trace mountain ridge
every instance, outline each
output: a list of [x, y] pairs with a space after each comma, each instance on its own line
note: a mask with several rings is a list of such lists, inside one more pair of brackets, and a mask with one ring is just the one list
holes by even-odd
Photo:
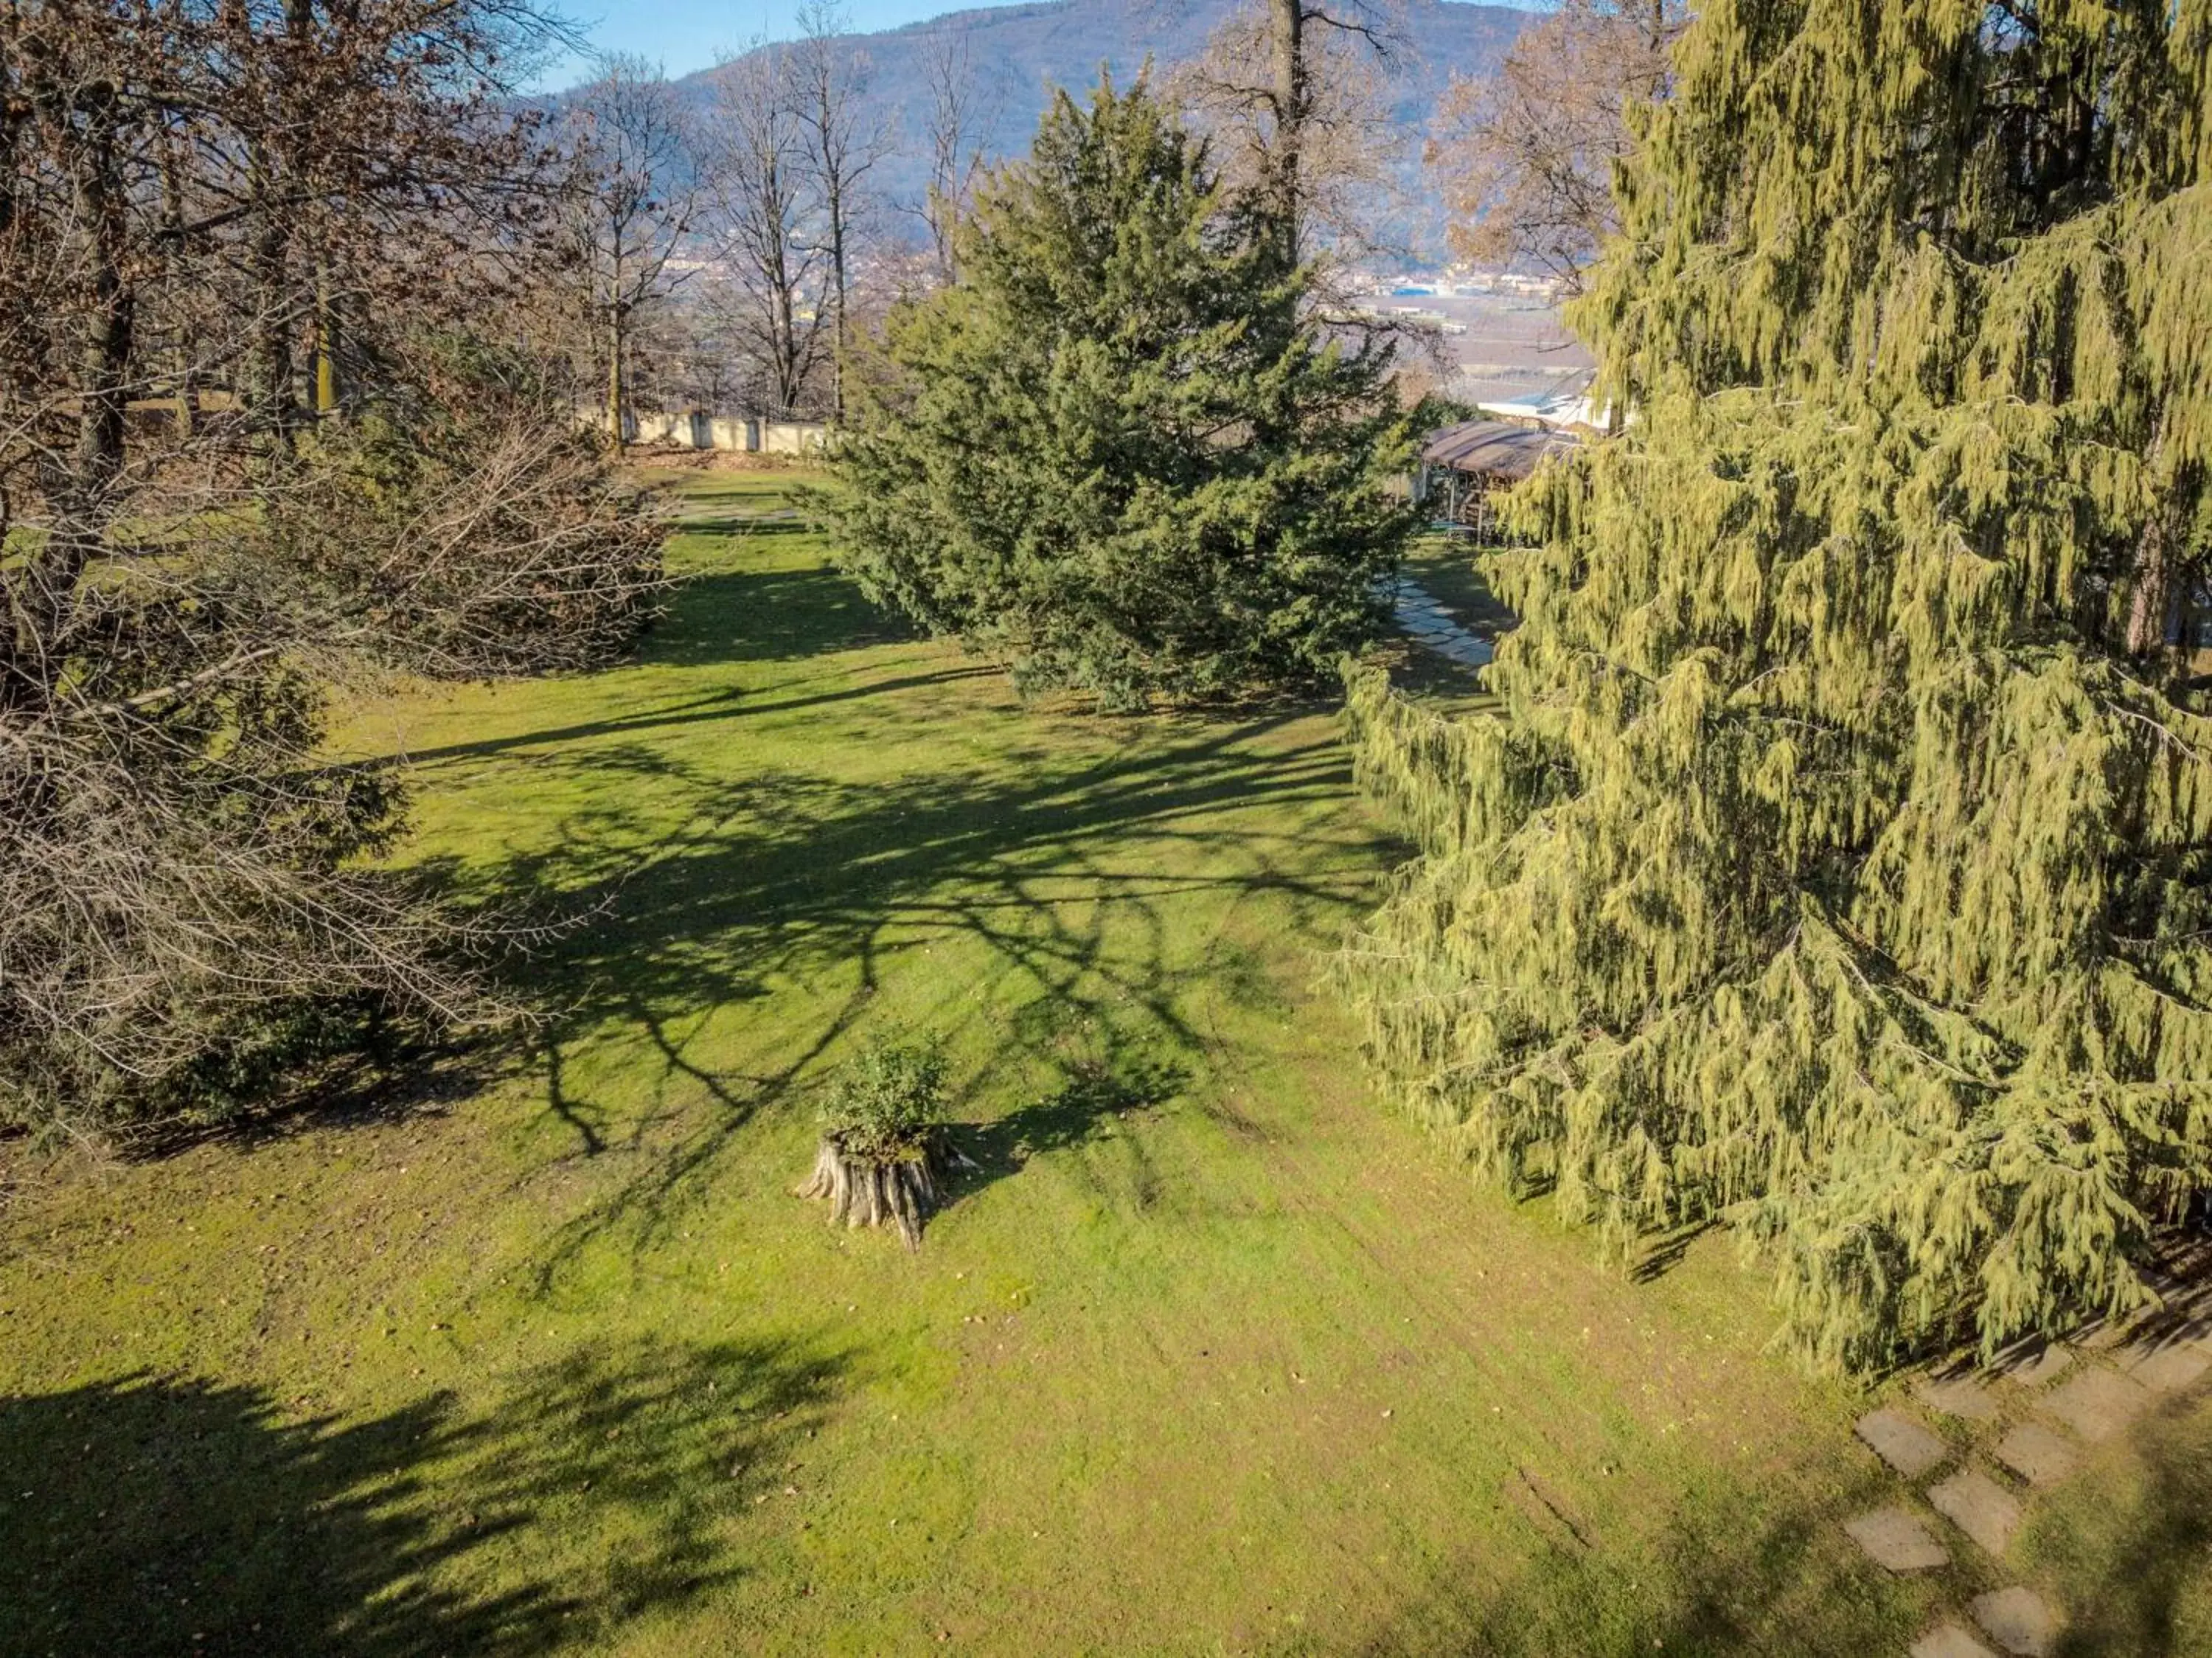
[[[863, 99], [891, 139], [871, 182], [895, 209], [915, 207], [927, 187], [926, 51], [948, 31], [965, 31], [978, 107], [989, 117], [980, 135], [986, 161], [995, 162], [1024, 152], [1055, 87], [1080, 90], [1095, 83], [1102, 70], [1126, 84], [1149, 58], [1160, 68], [1193, 58], [1242, 0], [1031, 0], [1031, 3], [951, 11], [933, 18], [849, 37], [868, 62]], [[1539, 15], [1514, 7], [1454, 0], [1407, 0], [1400, 14], [1401, 40], [1385, 65], [1393, 118], [1409, 139], [1400, 179], [1420, 201], [1417, 142], [1453, 71], [1478, 76], [1492, 72], [1514, 39]], [[1432, 253], [1440, 239], [1441, 214], [1420, 206], [1403, 216], [1401, 235], [1422, 252]], [[681, 76], [675, 83], [703, 103], [726, 63]], [[769, 43], [732, 60], [784, 49], [787, 43]]]

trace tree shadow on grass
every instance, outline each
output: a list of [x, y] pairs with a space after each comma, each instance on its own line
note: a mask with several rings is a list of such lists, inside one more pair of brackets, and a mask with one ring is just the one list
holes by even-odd
[[2057, 1649], [2063, 1658], [2179, 1658], [2212, 1651], [2212, 1399], [2198, 1394], [2168, 1403], [2032, 1512], [2019, 1551], [2053, 1584], [2069, 1620]]
[[1683, 1261], [1692, 1247], [1700, 1239], [1716, 1229], [1720, 1222], [1709, 1217], [1683, 1222], [1672, 1228], [1648, 1235], [1629, 1272], [1633, 1283], [1651, 1283], [1671, 1271]]
[[1540, 1513], [1532, 1519], [1547, 1539], [1533, 1566], [1504, 1585], [1473, 1572], [1386, 1618], [1344, 1649], [1366, 1658], [1641, 1658], [1781, 1654], [1795, 1658], [1852, 1658], [1899, 1649], [1917, 1632], [1923, 1618], [1923, 1587], [1883, 1573], [1842, 1545], [1842, 1520], [1890, 1494], [1882, 1475], [1869, 1473], [1810, 1503], [1765, 1508], [1751, 1492], [1701, 1493], [1668, 1525], [1656, 1551], [1626, 1558], [1606, 1550], [1601, 1514], [1596, 1546]]
[[720, 510], [674, 514], [670, 521], [676, 533], [769, 539], [812, 535], [815, 532], [805, 521], [795, 515], [769, 514], [741, 511], [732, 506]]
[[[390, 759], [427, 771], [441, 765], [507, 754], [525, 757], [556, 753], [562, 746], [617, 736], [647, 740], [690, 726], [801, 713], [993, 676], [997, 671], [984, 665], [964, 665], [824, 689], [806, 689], [811, 680], [753, 689], [726, 687], [696, 698], [641, 713], [430, 747]], [[799, 689], [805, 694], [783, 696], [778, 693]]]
[[787, 661], [915, 638], [915, 631], [904, 619], [871, 603], [855, 582], [831, 567], [804, 566], [716, 571], [687, 577], [672, 598], [667, 615], [643, 653], [643, 661], [683, 666]]
[[[1200, 901], [1224, 910], [1264, 893], [1284, 904], [1278, 922], [1319, 948], [1369, 896], [1370, 832], [1347, 823], [1333, 847], [1295, 808], [1342, 795], [1349, 785], [1342, 751], [1329, 740], [1285, 741], [1282, 712], [1231, 726], [1187, 726], [1174, 739], [1107, 759], [1045, 753], [1018, 768], [916, 773], [859, 783], [796, 772], [732, 777], [696, 771], [644, 745], [546, 760], [588, 773], [587, 802], [566, 820], [551, 850], [472, 875], [489, 894], [555, 891], [602, 914], [596, 924], [558, 941], [528, 971], [562, 1007], [543, 1054], [555, 1112], [574, 1131], [579, 1153], [651, 1149], [638, 1174], [557, 1239], [544, 1265], [547, 1289], [583, 1247], [616, 1232], [641, 1249], [665, 1233], [666, 1216], [752, 1115], [803, 1090], [868, 1007], [892, 964], [951, 947], [972, 978], [940, 992], [940, 1032], [982, 1058], [963, 1079], [969, 1100], [1013, 1078], [1082, 1080], [1070, 1033], [1112, 1032], [1117, 1057], [1183, 1074], [1209, 1049], [1189, 1010], [1200, 991], [1255, 1006], [1280, 994], [1248, 943], [1177, 931], [1176, 908]], [[705, 1119], [677, 1130], [671, 1113], [610, 1106], [579, 1080], [580, 1048], [627, 1031], [642, 1034], [658, 1081], [710, 1106]], [[805, 1014], [777, 1038], [768, 1069], [733, 1075], [690, 1057], [699, 1025], [719, 1009], [826, 983], [840, 991], [793, 1000]], [[632, 791], [641, 785], [696, 806], [684, 828], [647, 847], [637, 844]], [[1064, 1133], [1104, 1106], [1079, 1088], [1034, 1120], [1038, 1131]]]
[[590, 1348], [526, 1375], [504, 1403], [480, 1415], [438, 1393], [372, 1419], [298, 1417], [261, 1388], [141, 1375], [0, 1402], [6, 1489], [0, 1495], [0, 1651], [63, 1654], [532, 1654], [604, 1642], [629, 1618], [689, 1601], [745, 1573], [747, 1528], [759, 1497], [784, 1490], [787, 1458], [836, 1389], [848, 1359], [766, 1344]]
[[957, 1148], [969, 1163], [952, 1185], [954, 1200], [1019, 1172], [1031, 1158], [1083, 1146], [1111, 1124], [1167, 1103], [1182, 1092], [1191, 1078], [1189, 1066], [1176, 1056], [1147, 1051], [1140, 1039], [1134, 1043], [1111, 1029], [1075, 1047], [1060, 1061], [1062, 1085], [1049, 1095], [1018, 1107], [995, 1120], [965, 1127], [960, 1132]]

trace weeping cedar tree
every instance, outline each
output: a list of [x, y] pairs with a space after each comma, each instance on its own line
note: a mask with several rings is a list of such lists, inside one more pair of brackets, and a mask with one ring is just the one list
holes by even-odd
[[845, 564], [874, 597], [1007, 662], [1024, 688], [1073, 687], [1114, 708], [1320, 676], [1381, 622], [1380, 579], [1394, 569], [1412, 520], [1383, 485], [1405, 462], [1403, 427], [1387, 405], [1388, 348], [1357, 351], [1322, 336], [1300, 305], [1310, 273], [1287, 266], [1262, 213], [1220, 189], [1205, 143], [1184, 131], [1141, 82], [1125, 94], [1103, 81], [1087, 110], [1061, 92], [1042, 120], [1030, 158], [988, 177], [959, 236], [957, 283], [891, 315], [878, 358], [852, 375], [830, 503]]
[[1486, 1173], [1601, 1225], [1611, 1240], [1722, 1216], [1773, 1270], [1787, 1333], [1814, 1362], [1861, 1366], [1966, 1334], [1990, 1351], [2015, 1335], [2153, 1304], [2143, 1268], [2160, 1224], [2183, 1215], [2212, 1180], [2211, 724], [2170, 633], [2212, 547], [2212, 4], [1896, 0], [1712, 0], [1680, 43], [1674, 100], [1638, 114], [1639, 145], [1620, 177], [1624, 228], [1579, 308], [1629, 431], [1532, 480], [1517, 503], [1539, 544], [1490, 559], [1496, 585], [1524, 617], [1491, 670], [1502, 718], [1438, 721], [1356, 676], [1352, 699], [1364, 777], [1409, 814], [1422, 850], [1346, 960], [1388, 1083]]

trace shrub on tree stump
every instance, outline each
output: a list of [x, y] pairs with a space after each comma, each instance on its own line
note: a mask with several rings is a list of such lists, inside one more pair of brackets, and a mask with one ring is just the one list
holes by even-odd
[[927, 1143], [890, 1158], [853, 1149], [843, 1133], [831, 1130], [822, 1137], [814, 1171], [798, 1195], [830, 1201], [832, 1222], [842, 1220], [850, 1227], [895, 1223], [909, 1248], [917, 1247], [927, 1216], [939, 1204], [938, 1179], [943, 1167], [939, 1148]]
[[831, 1220], [852, 1226], [896, 1224], [909, 1250], [918, 1247], [927, 1216], [939, 1204], [939, 1184], [948, 1167], [943, 1094], [944, 1062], [938, 1049], [878, 1044], [840, 1073], [833, 1084], [814, 1171], [797, 1195], [831, 1203]]

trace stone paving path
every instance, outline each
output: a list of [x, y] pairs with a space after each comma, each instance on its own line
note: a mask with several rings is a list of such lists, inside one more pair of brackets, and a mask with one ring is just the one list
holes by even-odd
[[1474, 669], [1488, 665], [1495, 651], [1492, 642], [1474, 635], [1455, 620], [1432, 595], [1409, 577], [1400, 576], [1394, 601], [1395, 617], [1402, 629], [1423, 647], [1461, 666]]
[[[1919, 1377], [1908, 1390], [1911, 1397], [1868, 1412], [1856, 1423], [1856, 1435], [1908, 1487], [1900, 1499], [1847, 1521], [1844, 1530], [1878, 1566], [1899, 1574], [1940, 1572], [1964, 1546], [2002, 1564], [2029, 1505], [2040, 1490], [2069, 1476], [2082, 1460], [2083, 1447], [2116, 1436], [2157, 1398], [2196, 1386], [2212, 1375], [2212, 1281], [2188, 1289], [2168, 1283], [2166, 1309], [2126, 1329], [2092, 1328], [2066, 1344], [2024, 1344], [1979, 1372], [1955, 1370]], [[1975, 1597], [1942, 1618], [1909, 1649], [1909, 1658], [2044, 1658], [2055, 1651], [2061, 1624], [2057, 1611], [2030, 1587], [2017, 1584]], [[1930, 1428], [1930, 1420], [1950, 1425], [1948, 1439]]]

